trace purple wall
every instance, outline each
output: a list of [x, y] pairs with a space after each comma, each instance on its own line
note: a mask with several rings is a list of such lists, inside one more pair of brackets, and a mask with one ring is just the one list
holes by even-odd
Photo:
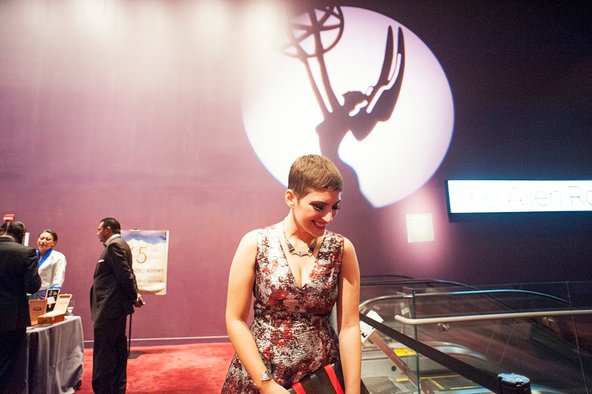
[[[0, 213], [13, 213], [28, 225], [33, 244], [40, 230], [52, 227], [61, 237], [57, 248], [69, 259], [64, 289], [74, 294], [76, 312], [83, 317], [86, 339], [92, 338], [88, 299], [94, 266], [102, 248], [95, 236], [98, 220], [105, 216], [116, 216], [125, 228], [170, 229], [168, 295], [147, 297], [147, 305], [134, 318], [134, 338], [201, 337], [219, 341], [225, 334], [224, 313], [227, 272], [236, 245], [245, 231], [281, 220], [287, 211], [283, 201], [284, 187], [269, 174], [251, 147], [241, 119], [240, 72], [233, 48], [216, 26], [199, 31], [197, 2], [99, 2], [31, 0], [6, 0], [0, 3]], [[378, 2], [374, 9], [403, 23], [428, 44], [446, 71], [455, 101], [455, 128], [450, 150], [438, 170], [424, 186], [400, 202], [375, 209], [350, 189], [344, 193], [344, 207], [332, 228], [349, 236], [357, 247], [363, 275], [397, 274], [479, 283], [501, 283], [525, 281], [591, 280], [590, 217], [536, 216], [498, 217], [466, 222], [449, 222], [443, 181], [450, 178], [531, 178], [554, 179], [589, 178], [592, 168], [590, 115], [591, 83], [590, 27], [575, 2], [568, 6], [551, 2], [505, 6], [496, 4], [409, 2]], [[430, 211], [434, 220], [435, 242], [407, 244], [405, 214]]]

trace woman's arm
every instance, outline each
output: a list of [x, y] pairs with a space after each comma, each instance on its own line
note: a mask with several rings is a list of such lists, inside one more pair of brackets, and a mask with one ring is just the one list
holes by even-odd
[[53, 270], [53, 274], [51, 279], [50, 288], [54, 287], [61, 288], [65, 279], [65, 272], [67, 263], [65, 256], [61, 253], [55, 251], [52, 251], [52, 256], [55, 252], [55, 259], [53, 263], [54, 265]]
[[255, 273], [255, 264], [257, 249], [257, 231], [252, 231], [243, 237], [235, 253], [230, 270], [228, 285], [226, 312], [225, 316], [228, 335], [236, 353], [247, 371], [259, 389], [261, 393], [283, 393], [288, 392], [272, 380], [264, 382], [261, 381], [261, 375], [267, 369], [261, 358], [254, 339], [249, 329], [247, 322], [251, 302]]
[[339, 346], [344, 377], [346, 394], [360, 394], [361, 372], [361, 340], [359, 324], [359, 306], [360, 276], [357, 258], [353, 244], [347, 239], [345, 239], [344, 248], [344, 252], [340, 275], [338, 303], [337, 304], [337, 314], [339, 333]]

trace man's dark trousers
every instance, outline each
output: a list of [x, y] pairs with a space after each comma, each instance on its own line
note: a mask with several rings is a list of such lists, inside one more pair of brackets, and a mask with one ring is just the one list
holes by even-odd
[[123, 316], [105, 321], [101, 321], [100, 325], [94, 327], [93, 366], [93, 372], [92, 383], [93, 391], [97, 394], [106, 394], [125, 393], [126, 387], [126, 371], [128, 355], [127, 341], [125, 333], [127, 316]]

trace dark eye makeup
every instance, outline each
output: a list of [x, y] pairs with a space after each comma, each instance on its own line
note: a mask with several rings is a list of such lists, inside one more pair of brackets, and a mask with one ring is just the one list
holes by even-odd
[[[323, 211], [327, 205], [323, 203], [311, 203], [311, 204], [316, 211]], [[330, 208], [333, 210], [338, 210], [341, 208], [340, 203], [337, 203]]]

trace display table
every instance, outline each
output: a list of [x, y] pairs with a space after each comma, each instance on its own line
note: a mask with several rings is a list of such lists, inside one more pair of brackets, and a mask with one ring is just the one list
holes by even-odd
[[15, 375], [11, 385], [17, 393], [37, 393], [42, 394], [53, 393], [73, 393], [81, 386], [83, 369], [83, 335], [81, 319], [79, 316], [66, 316], [65, 320], [58, 323], [28, 327], [26, 343], [19, 354], [15, 370]]

